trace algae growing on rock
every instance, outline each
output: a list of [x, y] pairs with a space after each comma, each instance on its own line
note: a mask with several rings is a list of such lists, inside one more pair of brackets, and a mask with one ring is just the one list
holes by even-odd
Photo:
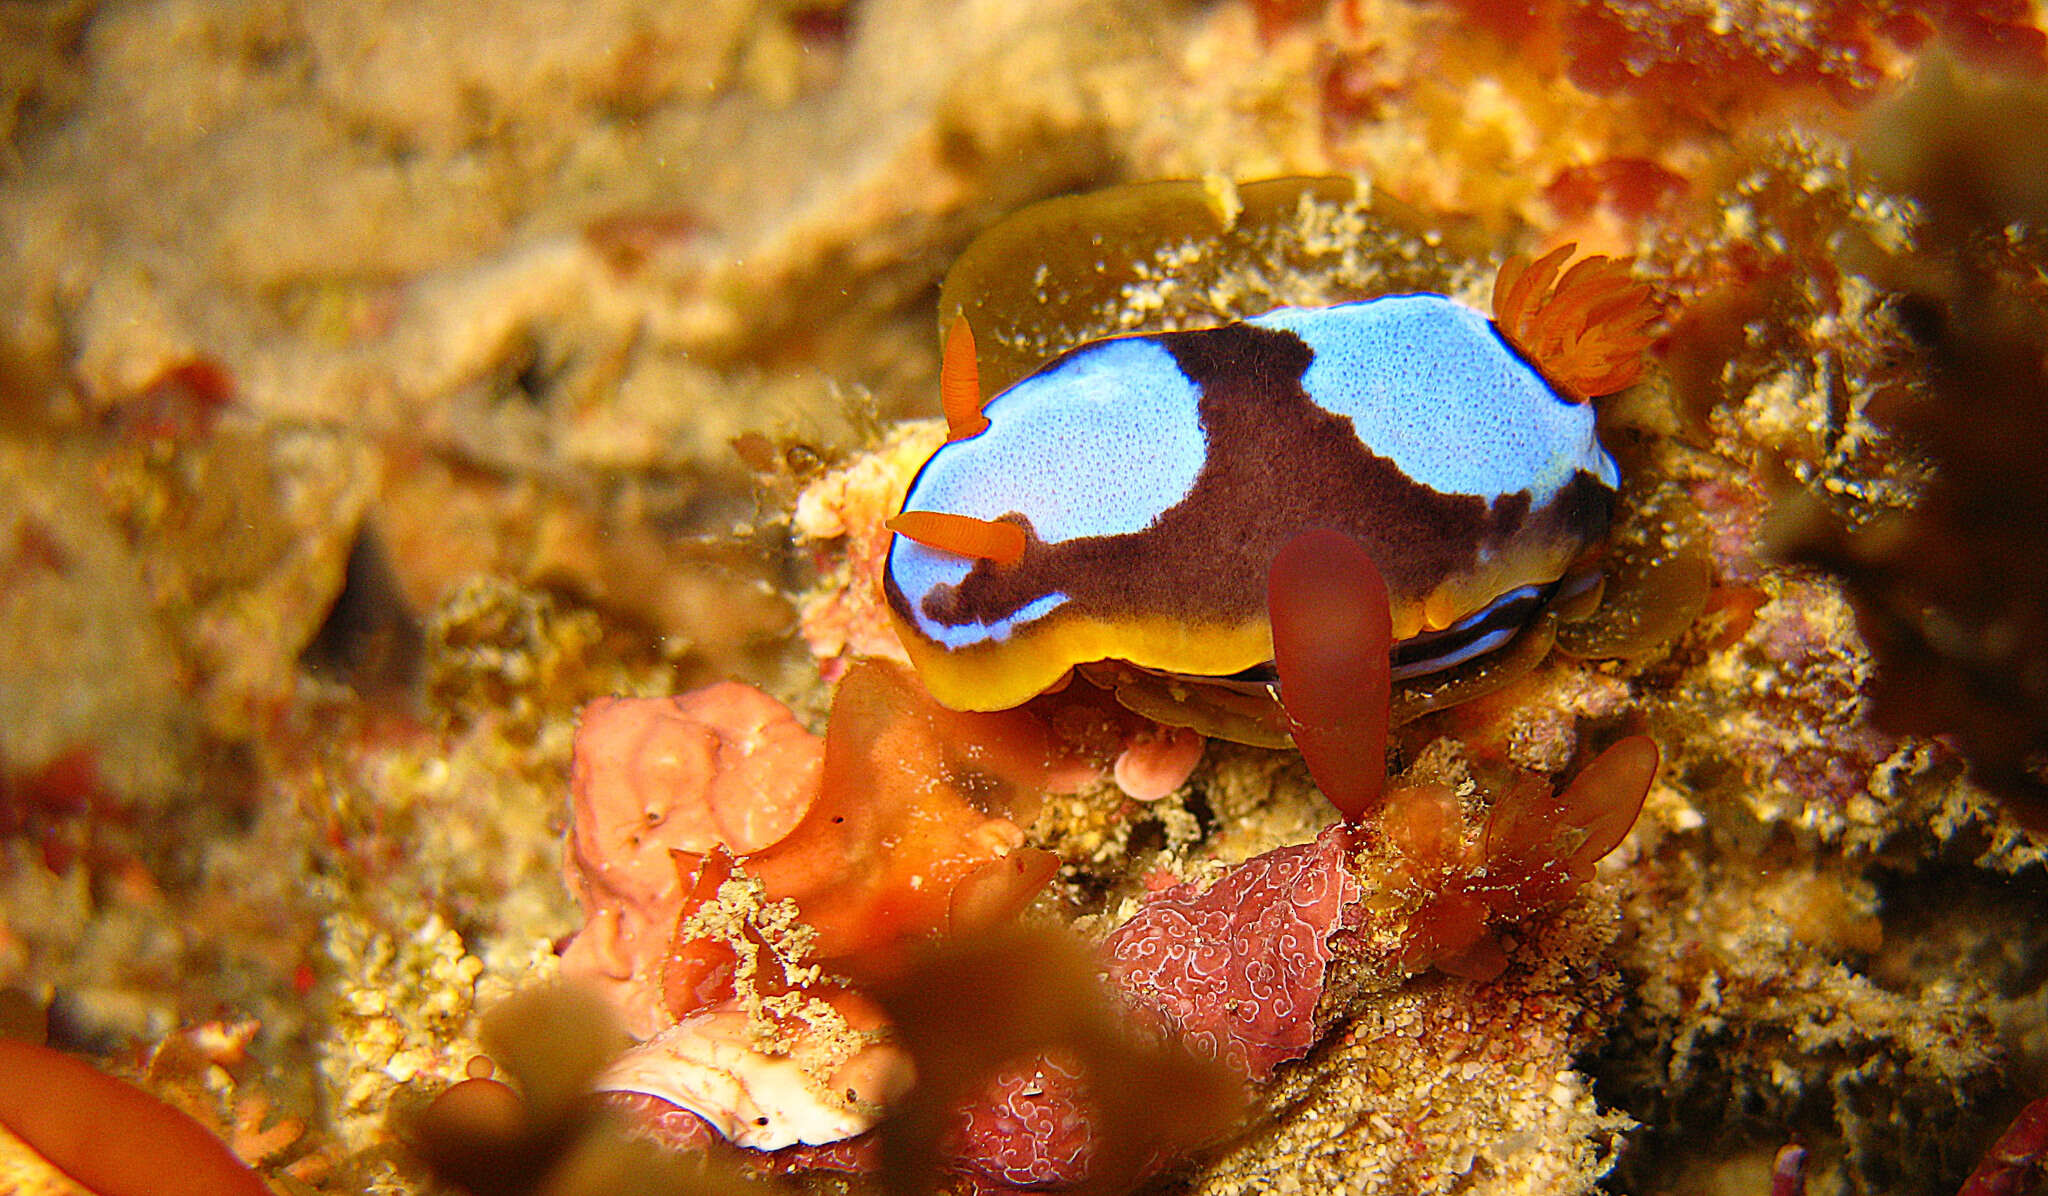
[[[1435, 289], [1482, 308], [1498, 259], [1564, 245], [1621, 258], [1670, 301], [1649, 381], [1601, 405], [1601, 435], [1624, 477], [1603, 607], [1492, 694], [1409, 719], [1389, 735], [1401, 794], [1317, 929], [1314, 1040], [1205, 1145], [1158, 1134], [1139, 1108], [1062, 1120], [1064, 1148], [1111, 1122], [1133, 1132], [1094, 1156], [1182, 1191], [1766, 1192], [1782, 1145], [1803, 1144], [1806, 1191], [1950, 1194], [2043, 1082], [2043, 847], [2014, 817], [2036, 798], [2033, 463], [2040, 368], [2039, 92], [1996, 73], [2042, 59], [2038, 14], [2005, 2], [1931, 11], [1831, 0], [1795, 22], [1768, 6], [1593, 0], [1516, 9], [1471, 2], [961, 5], [925, 0], [674, 6], [520, 0], [493, 12], [163, 2], [0, 6], [0, 273], [10, 284], [0, 348], [0, 576], [0, 932], [4, 1025], [141, 1085], [283, 1192], [567, 1191], [595, 1174], [650, 1190], [873, 1190], [856, 1147], [808, 1146], [803, 1177], [761, 1174], [715, 1144], [681, 1155], [630, 1142], [581, 1102], [621, 1032], [575, 1000], [491, 1004], [552, 970], [580, 912], [560, 873], [576, 709], [600, 695], [664, 700], [732, 675], [768, 694], [814, 739], [849, 660], [897, 652], [872, 580], [909, 475], [945, 433], [895, 418], [934, 410], [943, 326], [968, 311], [996, 387], [1081, 342], [1402, 290]], [[1332, 817], [1298, 755], [1230, 744], [1149, 778], [1144, 716], [1077, 692], [1053, 710], [1035, 809], [1000, 796], [1015, 725], [963, 755], [964, 731], [902, 697], [874, 698], [865, 725], [906, 749], [891, 801], [958, 820], [921, 846], [944, 856], [962, 921], [998, 915], [1126, 946], [1177, 915], [1300, 913], [1256, 877], [1334, 875], [1311, 847]], [[1547, 806], [1603, 747], [1643, 732], [1665, 752], [1638, 825], [1567, 904], [1498, 918], [1478, 887], [1495, 803]], [[1089, 1017], [989, 1002], [1042, 1056], [955, 1111], [989, 1167], [1068, 1165], [988, 1132], [1008, 1112], [1074, 1111], [1087, 1057], [1145, 1060]], [[696, 924], [810, 982], [781, 910], [741, 881]], [[616, 960], [659, 998], [719, 972], [713, 951], [667, 968], [676, 914]], [[765, 994], [840, 1047], [882, 1032], [816, 994]], [[1057, 969], [1094, 1000], [1098, 955], [984, 957], [975, 967]], [[1959, 64], [1881, 108], [1926, 58], [1926, 31], [1946, 36]], [[2041, 1143], [2022, 1121], [2000, 1179], [2023, 1190]], [[986, 1064], [936, 1020], [921, 1044], [970, 1072]], [[975, 253], [973, 235], [1049, 195], [1068, 197]], [[747, 1027], [682, 1052], [725, 1062], [759, 1046]], [[51, 1165], [16, 1136], [0, 1156], [51, 1183]], [[651, 838], [651, 889], [686, 879]], [[919, 903], [920, 932], [957, 916], [952, 896]], [[1158, 1024], [1202, 1025], [1208, 1011], [1158, 1007]]]

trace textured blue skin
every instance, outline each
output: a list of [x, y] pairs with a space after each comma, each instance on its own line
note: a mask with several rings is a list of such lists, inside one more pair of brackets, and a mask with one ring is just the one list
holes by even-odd
[[1438, 295], [1402, 295], [1324, 308], [1280, 308], [1246, 322], [1296, 332], [1316, 353], [1304, 380], [1308, 395], [1321, 406], [1350, 418], [1361, 441], [1413, 479], [1442, 493], [1475, 495], [1490, 500], [1526, 489], [1534, 506], [1542, 506], [1581, 468], [1615, 487], [1619, 472], [1595, 439], [1592, 406], [1562, 400], [1541, 376], [1509, 349], [1483, 314]]
[[[990, 427], [981, 434], [943, 446], [919, 475], [906, 498], [905, 510], [937, 510], [991, 519], [1011, 511], [1028, 513], [1041, 540], [1137, 533], [1186, 495], [1206, 457], [1206, 441], [1198, 416], [1196, 391], [1169, 354], [1148, 338], [1128, 337], [1091, 343], [1051, 368], [1021, 380], [984, 406]], [[897, 536], [888, 565], [906, 595], [923, 595], [936, 585], [958, 584], [975, 562]], [[933, 640], [954, 648], [985, 640], [1005, 641], [1016, 627], [1050, 613], [1067, 599], [1051, 593], [996, 624], [951, 627], [917, 616], [918, 627]]]
[[[1487, 317], [1444, 296], [1416, 293], [1321, 308], [1279, 308], [1246, 323], [1296, 334], [1315, 352], [1302, 384], [1313, 402], [1348, 419], [1366, 447], [1438, 493], [1474, 495], [1490, 501], [1525, 490], [1540, 508], [1580, 469], [1616, 486], [1619, 472], [1595, 439], [1593, 408], [1564, 400], [1499, 337]], [[990, 520], [1012, 511], [1026, 514], [1043, 541], [1137, 533], [1187, 496], [1210, 449], [1198, 409], [1199, 395], [1170, 355], [1147, 335], [1092, 342], [1006, 390], [983, 409], [990, 425], [982, 434], [942, 446], [913, 482], [903, 509], [952, 512]], [[934, 586], [958, 584], [976, 562], [897, 536], [887, 566], [909, 603], [919, 632], [950, 649], [1003, 640], [1067, 602], [1065, 594], [1049, 593], [995, 624], [948, 626], [922, 616], [922, 599]]]

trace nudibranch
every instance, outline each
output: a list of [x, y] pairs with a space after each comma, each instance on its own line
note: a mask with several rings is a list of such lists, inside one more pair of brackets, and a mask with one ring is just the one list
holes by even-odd
[[1302, 533], [1327, 528], [1359, 541], [1385, 578], [1393, 626], [1395, 679], [1440, 671], [1500, 649], [1546, 604], [1595, 574], [1587, 563], [1605, 536], [1620, 474], [1597, 437], [1590, 397], [1620, 389], [1636, 377], [1654, 308], [1620, 263], [1590, 257], [1557, 277], [1570, 246], [1533, 264], [1511, 260], [1495, 286], [1495, 319], [1442, 294], [1400, 294], [1318, 308], [1285, 307], [1213, 328], [1116, 336], [1072, 348], [981, 405], [965, 322], [949, 333], [942, 381], [950, 435], [910, 483], [883, 575], [885, 599], [910, 658], [933, 697], [956, 710], [1015, 707], [1094, 661], [1118, 661], [1165, 676], [1261, 690], [1274, 680], [1266, 579], [1277, 552]]

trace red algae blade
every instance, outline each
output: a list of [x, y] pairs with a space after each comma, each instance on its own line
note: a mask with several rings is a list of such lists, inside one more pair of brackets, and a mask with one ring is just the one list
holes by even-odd
[[64, 1173], [101, 1196], [270, 1196], [269, 1187], [219, 1139], [196, 1121], [153, 1096], [70, 1055], [26, 1043], [0, 1040], [0, 1123]]
[[785, 840], [747, 859], [746, 866], [777, 897], [792, 897], [818, 934], [817, 956], [887, 972], [906, 943], [940, 931], [948, 921], [952, 889], [975, 870], [1022, 844], [1022, 833], [1009, 815], [1030, 819], [1045, 772], [1045, 740], [1035, 721], [1020, 711], [978, 716], [943, 710], [905, 672], [884, 662], [863, 659], [849, 670], [835, 698], [826, 739], [821, 794], [802, 822]]
[[1661, 759], [1658, 747], [1647, 736], [1635, 735], [1616, 742], [1580, 772], [1564, 790], [1549, 794], [1533, 782], [1497, 797], [1485, 830], [1486, 891], [1488, 902], [1497, 912], [1516, 914], [1533, 911], [1566, 897], [1589, 877], [1594, 863], [1618, 846], [1638, 817]]
[[947, 922], [950, 934], [963, 935], [992, 929], [1013, 919], [1057, 873], [1061, 864], [1057, 855], [1039, 848], [1019, 847], [970, 871], [956, 885], [950, 897]]
[[1367, 550], [1352, 537], [1334, 530], [1316, 529], [1292, 538], [1276, 555], [1268, 577], [1268, 599], [1281, 697], [1296, 742], [1317, 785], [1348, 821], [1358, 822], [1379, 805], [1385, 786], [1385, 758], [1391, 698], [1391, 616], [1385, 582]]
[[1655, 742], [1645, 735], [1633, 735], [1612, 744], [1572, 780], [1562, 797], [1573, 825], [1585, 836], [1566, 862], [1573, 871], [1587, 869], [1618, 846], [1636, 821], [1660, 763], [1661, 753]]

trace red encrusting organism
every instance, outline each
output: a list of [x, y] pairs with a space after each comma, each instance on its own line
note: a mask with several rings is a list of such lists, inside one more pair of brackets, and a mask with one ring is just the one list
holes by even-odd
[[45, 865], [61, 876], [82, 859], [90, 867], [123, 864], [127, 858], [118, 850], [103, 846], [101, 830], [109, 824], [132, 821], [132, 815], [108, 789], [100, 772], [97, 749], [83, 744], [63, 751], [35, 769], [20, 774], [10, 773], [0, 759], [0, 836], [22, 835], [39, 844]]
[[1103, 943], [1107, 976], [1139, 1010], [1157, 1017], [1203, 1054], [1226, 1061], [1252, 1079], [1266, 1078], [1279, 1063], [1303, 1057], [1320, 1036], [1315, 1014], [1334, 955], [1333, 937], [1360, 922], [1362, 889], [1348, 866], [1360, 838], [1351, 823], [1332, 825], [1311, 843], [1281, 847], [1245, 862], [1204, 891], [1185, 883], [1149, 895], [1138, 912]]
[[1086, 1183], [1093, 1169], [1098, 1143], [1085, 1092], [1084, 1070], [1061, 1054], [1044, 1054], [996, 1073], [975, 1098], [959, 1106], [947, 1136], [947, 1155], [954, 1166], [994, 1183], [1016, 1188], [1071, 1187]]
[[[591, 705], [579, 730], [572, 773], [577, 814], [567, 869], [591, 919], [565, 953], [565, 971], [608, 981], [637, 1035], [653, 1034], [657, 1007], [674, 1019], [732, 996], [738, 968], [736, 945], [680, 932], [740, 869], [761, 881], [768, 901], [792, 899], [816, 935], [812, 955], [864, 976], [890, 971], [908, 946], [927, 936], [1006, 920], [1048, 880], [1057, 862], [1048, 852], [1023, 846], [1020, 826], [1035, 815], [1051, 751], [1043, 726], [1030, 712], [959, 713], [938, 706], [896, 665], [864, 660], [851, 668], [837, 691], [823, 751], [778, 702], [750, 688], [726, 683], [677, 699], [617, 699]], [[778, 956], [764, 949], [749, 983], [762, 996], [784, 991]], [[765, 813], [749, 818], [746, 802], [760, 803]]]
[[2022, 1196], [2030, 1182], [2048, 1172], [2048, 1096], [2030, 1102], [1990, 1148], [1959, 1190], [1958, 1196]]
[[1596, 209], [1604, 207], [1629, 221], [1644, 221], [1669, 208], [1688, 192], [1689, 179], [1651, 158], [1632, 156], [1613, 156], [1593, 162], [1570, 165], [1560, 169], [1543, 190], [1543, 196], [1561, 223], [1571, 224], [1584, 220]]
[[[1373, 821], [1331, 824], [1311, 843], [1283, 846], [1241, 863], [1207, 888], [1178, 883], [1152, 893], [1100, 948], [1105, 976], [1130, 1011], [1251, 1081], [1267, 1079], [1279, 1065], [1305, 1057], [1329, 1027], [1323, 997], [1338, 969], [1352, 967], [1388, 983], [1436, 967], [1470, 979], [1491, 980], [1508, 961], [1488, 930], [1567, 901], [1591, 875], [1591, 865], [1618, 844], [1639, 810], [1656, 768], [1657, 750], [1639, 735], [1610, 746], [1560, 794], [1532, 779], [1496, 796], [1492, 815], [1476, 830], [1460, 822], [1458, 797], [1437, 783], [1405, 784], [1392, 790]], [[1087, 1118], [1090, 1074], [1044, 1057], [1000, 1070], [957, 1115], [948, 1150], [956, 1166], [1012, 1187], [1066, 1186], [1090, 1177], [1089, 1159], [1105, 1142]]]
[[1688, 4], [1665, 0], [1451, 0], [1451, 7], [1555, 74], [1562, 70], [1581, 89], [1600, 94], [1625, 93], [1725, 130], [1731, 106], [1771, 104], [1823, 89], [1839, 102], [1853, 104], [1872, 95], [1888, 78], [1887, 61], [1939, 37], [1964, 60], [1983, 68], [2036, 76], [2048, 68], [2048, 43], [2027, 0], [1820, 0], [1783, 10], [1767, 5]]
[[839, 685], [828, 724], [820, 793], [803, 820], [781, 841], [747, 858], [746, 869], [764, 883], [771, 898], [792, 898], [818, 935], [815, 955], [868, 975], [891, 970], [903, 948], [931, 934], [953, 930], [956, 892], [967, 883], [972, 913], [989, 920], [1016, 912], [1048, 880], [1057, 861], [1039, 849], [1023, 847], [1020, 828], [1035, 818], [1051, 751], [1042, 725], [1028, 712], [962, 713], [938, 707], [902, 669], [882, 661], [857, 662]]

